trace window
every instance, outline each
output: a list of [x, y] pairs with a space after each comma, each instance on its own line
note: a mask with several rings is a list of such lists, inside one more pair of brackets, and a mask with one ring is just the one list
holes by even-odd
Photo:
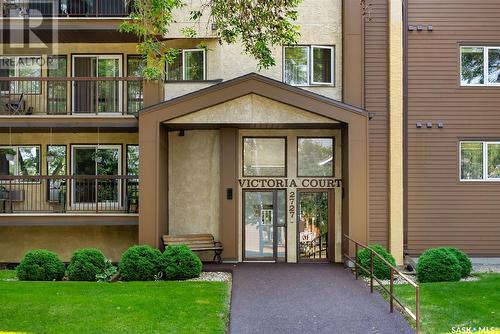
[[[64, 145], [47, 145], [47, 176], [62, 176], [66, 175], [66, 157], [67, 147]], [[60, 204], [64, 203], [65, 199], [65, 193], [67, 184], [65, 179], [48, 179], [47, 182], [47, 197], [50, 202], [55, 202]]]
[[172, 63], [167, 63], [167, 80], [173, 80], [177, 81], [186, 80], [205, 80], [206, 73], [205, 56], [205, 49], [187, 49], [185, 50], [181, 50], [175, 58]]
[[334, 85], [334, 47], [330, 46], [288, 46], [284, 48], [284, 82], [288, 84], [296, 86], [321, 85]]
[[49, 145], [47, 148], [47, 172], [49, 176], [66, 175], [66, 149], [67, 149], [65, 145]]
[[460, 175], [461, 181], [500, 181], [500, 142], [487, 142], [472, 141], [468, 142], [460, 142]]
[[[49, 114], [67, 114], [67, 87], [69, 83], [65, 81], [47, 81], [47, 105]], [[49, 78], [62, 78], [67, 77], [67, 56], [48, 56], [48, 65], [47, 74]]]
[[461, 47], [460, 51], [461, 53], [461, 86], [481, 86], [485, 85], [488, 86], [500, 85], [500, 47]]
[[333, 138], [298, 138], [298, 176], [300, 177], [304, 176], [325, 177], [330, 177], [334, 176], [334, 142]]
[[135, 176], [138, 175], [139, 171], [139, 146], [137, 145], [128, 145], [127, 148], [127, 175], [131, 175]]
[[[37, 77], [37, 78], [41, 77], [41, 65], [42, 61], [40, 56], [30, 56], [18, 57], [10, 56], [8, 57], [0, 57], [0, 77]], [[0, 82], [0, 89], [1, 91], [19, 94], [40, 94], [41, 86], [39, 81], [21, 81], [4, 81]]]
[[31, 176], [40, 175], [40, 146], [4, 146], [0, 148], [0, 175], [15, 175]]
[[256, 177], [267, 176], [282, 177], [286, 176], [286, 138], [279, 138], [245, 137], [243, 140], [243, 176], [248, 177], [258, 176]]
[[[132, 114], [136, 113], [142, 108], [143, 104], [143, 82], [138, 80], [139, 81], [127, 81], [127, 113]], [[127, 77], [134, 77], [138, 78], [143, 76], [144, 62], [143, 58], [140, 56], [129, 56], [127, 59]]]

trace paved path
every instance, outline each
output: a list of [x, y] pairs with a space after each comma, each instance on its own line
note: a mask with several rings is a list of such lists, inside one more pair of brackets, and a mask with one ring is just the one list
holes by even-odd
[[233, 288], [231, 305], [230, 334], [259, 333], [314, 333], [365, 334], [376, 333], [385, 334], [414, 332], [398, 312], [391, 314], [387, 303], [377, 293], [371, 294], [362, 282], [355, 280], [353, 276], [340, 265], [320, 264], [255, 264], [246, 263], [235, 266], [233, 273]]

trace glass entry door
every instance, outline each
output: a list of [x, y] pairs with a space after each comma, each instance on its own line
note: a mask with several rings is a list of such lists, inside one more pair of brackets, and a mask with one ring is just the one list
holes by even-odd
[[333, 229], [333, 224], [329, 223], [331, 219], [330, 214], [330, 206], [332, 202], [329, 191], [299, 191], [298, 196], [299, 212], [297, 225], [298, 231], [297, 235], [298, 241], [298, 260], [303, 262], [306, 261], [328, 261], [333, 254], [331, 250], [333, 245], [333, 232], [329, 231]]
[[243, 198], [244, 201], [243, 206], [244, 215], [243, 220], [243, 256], [244, 260], [279, 261], [279, 262], [286, 261], [286, 190], [276, 190], [274, 191], [243, 191]]

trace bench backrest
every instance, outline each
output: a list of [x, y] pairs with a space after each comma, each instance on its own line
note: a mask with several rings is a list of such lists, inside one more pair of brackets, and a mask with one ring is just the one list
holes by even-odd
[[189, 247], [214, 247], [214, 239], [213, 235], [209, 234], [192, 234], [190, 235], [166, 235], [162, 236], [165, 246], [171, 245], [184, 244]]

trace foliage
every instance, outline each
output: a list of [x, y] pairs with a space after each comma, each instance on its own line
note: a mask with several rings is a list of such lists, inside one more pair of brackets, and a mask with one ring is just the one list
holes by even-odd
[[122, 256], [119, 266], [119, 271], [123, 279], [127, 281], [140, 281], [155, 280], [155, 275], [162, 271], [163, 266], [162, 263], [162, 255], [159, 250], [146, 245], [131, 246]]
[[464, 278], [469, 276], [472, 270], [472, 264], [467, 254], [457, 248], [449, 247], [447, 248], [446, 248], [449, 252], [453, 253], [457, 259], [460, 265], [461, 269], [461, 277]]
[[[390, 279], [390, 274], [391, 269], [378, 257], [374, 255], [373, 258], [373, 264], [374, 276], [380, 279]], [[391, 264], [395, 267], [396, 263], [394, 257], [382, 246], [378, 244], [372, 244], [372, 245], [367, 246], [381, 256]], [[358, 260], [361, 266], [369, 270], [371, 266], [371, 253], [368, 249], [364, 248], [358, 251]], [[359, 270], [361, 275], [368, 276], [363, 270]]]
[[106, 258], [100, 250], [93, 248], [84, 248], [76, 251], [71, 258], [70, 263], [67, 270], [69, 279], [73, 281], [96, 281], [96, 275], [102, 274], [106, 268]]
[[117, 267], [113, 266], [110, 259], [106, 259], [106, 263], [104, 271], [101, 273], [96, 275], [95, 277], [98, 282], [109, 282], [112, 277], [116, 275], [118, 271]]
[[453, 253], [446, 248], [442, 247], [440, 248], [432, 248], [425, 251], [419, 258], [416, 269], [418, 281], [424, 283], [429, 282], [458, 281], [460, 281], [462, 269], [458, 260]]
[[201, 273], [202, 267], [201, 261], [197, 255], [185, 245], [173, 245], [168, 247], [163, 254], [164, 259], [165, 273], [165, 278], [171, 280], [181, 280], [199, 277]]
[[[420, 309], [422, 334], [451, 333], [454, 325], [456, 333], [458, 327], [483, 328], [494, 327], [498, 330], [485, 331], [481, 333], [500, 334], [500, 312], [497, 311], [500, 304], [500, 274], [483, 274], [478, 277], [479, 281], [463, 282], [420, 283]], [[395, 293], [401, 300], [413, 310], [415, 309], [415, 289], [408, 285], [395, 285]]]
[[34, 250], [27, 253], [17, 268], [17, 275], [19, 280], [30, 281], [45, 281], [60, 280], [64, 277], [65, 271], [64, 263], [59, 259], [56, 253], [46, 250]]
[[[215, 27], [221, 43], [233, 44], [238, 42], [242, 43], [244, 52], [252, 56], [257, 60], [260, 67], [269, 68], [275, 64], [271, 48], [275, 46], [296, 44], [299, 36], [298, 26], [293, 23], [298, 17], [296, 9], [302, 0], [203, 0], [199, 8], [195, 8], [190, 11], [190, 20], [193, 26], [184, 28], [182, 32], [188, 38], [194, 38], [198, 35], [194, 25], [206, 16], [211, 26]], [[137, 50], [144, 56], [146, 63], [143, 73], [144, 77], [149, 80], [158, 80], [164, 76], [164, 62], [172, 63], [178, 54], [178, 50], [166, 47], [166, 37], [169, 31], [171, 24], [175, 22], [174, 12], [188, 4], [183, 0], [145, 0], [131, 2], [132, 10], [128, 20], [123, 22], [119, 27], [119, 31], [136, 35], [141, 40]]]
[[0, 281], [2, 304], [0, 308], [0, 331], [20, 333], [69, 333], [73, 334], [104, 333], [136, 334], [149, 333], [225, 333], [229, 310], [229, 289], [226, 282], [128, 282], [112, 284], [102, 284], [83, 282], [12, 282]]

